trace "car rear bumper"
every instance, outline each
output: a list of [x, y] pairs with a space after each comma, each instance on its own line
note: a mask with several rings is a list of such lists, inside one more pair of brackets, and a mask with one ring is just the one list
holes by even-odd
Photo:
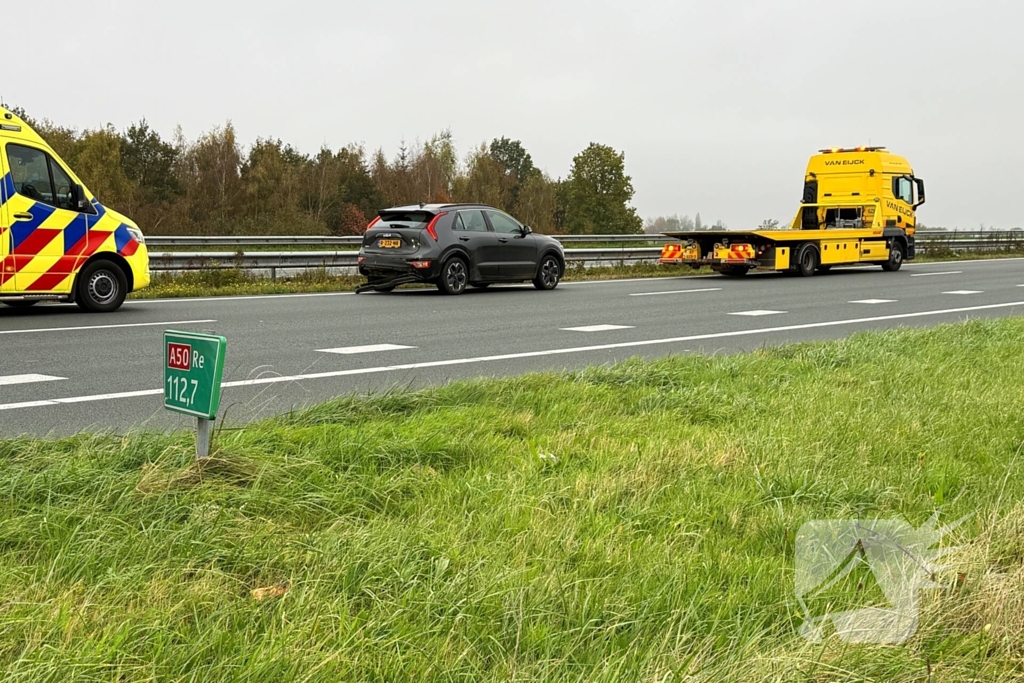
[[430, 259], [432, 265], [428, 268], [413, 268], [408, 257], [368, 254], [361, 255], [362, 261], [359, 265], [359, 273], [373, 283], [378, 285], [389, 284], [397, 280], [402, 283], [419, 282], [429, 282], [439, 277], [440, 263]]

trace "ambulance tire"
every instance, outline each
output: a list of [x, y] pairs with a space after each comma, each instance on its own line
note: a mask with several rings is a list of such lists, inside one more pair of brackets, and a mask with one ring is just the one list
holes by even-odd
[[797, 274], [803, 277], [810, 277], [814, 275], [820, 263], [820, 259], [818, 250], [816, 246], [807, 242], [801, 247], [797, 253], [796, 264], [796, 270]]
[[97, 260], [86, 266], [79, 275], [76, 281], [75, 303], [86, 312], [112, 312], [121, 307], [127, 295], [127, 280], [122, 270], [115, 264], [106, 260]]

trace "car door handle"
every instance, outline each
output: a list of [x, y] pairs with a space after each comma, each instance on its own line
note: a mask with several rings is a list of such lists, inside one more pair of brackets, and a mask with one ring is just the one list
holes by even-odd
[[469, 242], [471, 238], [467, 237], [459, 237], [459, 240], [463, 242]]
[[16, 220], [21, 221], [31, 220], [35, 217], [29, 213], [17, 213], [13, 216]]
[[499, 238], [499, 242], [503, 243], [507, 243], [509, 240], [506, 238]]

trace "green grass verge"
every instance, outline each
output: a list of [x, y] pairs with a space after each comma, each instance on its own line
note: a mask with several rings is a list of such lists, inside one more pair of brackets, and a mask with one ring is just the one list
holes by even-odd
[[[146, 434], [0, 442], [0, 665], [7, 681], [816, 681], [1018, 681], [1024, 678], [1024, 479], [1019, 471], [1024, 430], [1024, 319], [857, 335], [846, 341], [786, 347], [727, 357], [683, 357], [512, 379], [464, 382], [414, 393], [340, 399], [300, 414], [216, 434], [216, 458], [202, 466], [192, 465], [189, 436]], [[953, 590], [925, 592], [919, 633], [902, 646], [811, 645], [798, 638], [801, 616], [793, 603], [794, 535], [805, 522], [822, 518], [897, 517], [922, 525], [940, 505], [946, 521], [976, 513], [948, 542], [965, 545]]]
[[[289, 278], [279, 277], [276, 281], [238, 270], [229, 269], [216, 271], [199, 271], [176, 275], [160, 273], [155, 276], [150, 287], [133, 293], [130, 298], [135, 299], [251, 295], [261, 295], [352, 291], [366, 281], [364, 277], [330, 275], [323, 271], [312, 271]], [[636, 264], [638, 265], [595, 268], [571, 267], [567, 269], [565, 281], [605, 280], [641, 277], [676, 277], [710, 272], [709, 270], [695, 271], [689, 267], [661, 266], [654, 264]]]
[[[191, 272], [179, 275], [160, 273], [155, 276], [150, 287], [133, 293], [129, 298], [136, 299], [310, 293], [352, 291], [366, 280], [362, 277], [330, 275], [323, 271], [311, 271], [297, 276], [273, 280], [237, 270]], [[686, 266], [663, 266], [652, 263], [594, 268], [586, 268], [579, 264], [570, 264], [564, 281], [585, 281], [636, 278], [679, 277], [711, 274], [710, 269], [695, 270]], [[1024, 254], [1006, 253], [969, 255], [952, 253], [920, 258], [915, 261], [920, 263], [950, 261], [965, 258], [999, 258], [1024, 257]]]

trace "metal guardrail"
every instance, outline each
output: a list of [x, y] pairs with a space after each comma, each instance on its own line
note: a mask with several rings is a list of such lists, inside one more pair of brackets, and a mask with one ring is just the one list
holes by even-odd
[[[229, 251], [159, 252], [155, 247], [274, 246], [341, 246], [358, 247], [363, 239], [359, 236], [347, 237], [310, 236], [214, 237], [189, 236], [185, 237], [148, 237], [151, 270], [172, 272], [223, 269], [258, 270], [270, 271], [272, 278], [278, 269], [354, 269], [357, 265], [357, 253], [354, 249], [338, 251]], [[565, 250], [567, 261], [588, 264], [656, 261], [660, 256], [662, 245], [674, 241], [662, 235], [574, 235], [555, 237], [563, 243], [637, 242], [657, 245], [649, 247], [615, 247], [591, 249], [570, 248]], [[1015, 249], [1024, 250], [1024, 230], [1004, 231], [921, 231], [917, 233], [918, 253], [947, 249], [968, 252], [979, 252]]]
[[[229, 269], [252, 270], [270, 270], [273, 276], [277, 269], [317, 269], [356, 268], [358, 255], [356, 251], [326, 251], [268, 252], [150, 252], [150, 266], [153, 271], [184, 271]], [[565, 249], [566, 260], [570, 262], [629, 262], [657, 260], [662, 252], [661, 247], [633, 247], [635, 248]]]
[[[304, 246], [345, 246], [357, 248], [362, 244], [362, 236], [156, 236], [147, 238], [147, 244], [151, 247], [180, 247], [273, 246], [293, 247]], [[552, 237], [564, 244], [583, 243], [665, 243], [668, 238], [659, 234], [643, 234], [639, 235], [557, 235]]]
[[[176, 247], [207, 247], [211, 248], [237, 246], [262, 247], [342, 247], [359, 247], [362, 242], [362, 236], [147, 236], [147, 244], [151, 247], [171, 248]], [[936, 239], [959, 242], [985, 241], [1024, 241], [1024, 229], [996, 231], [958, 231], [922, 230], [917, 232], [918, 242], [923, 243]], [[564, 244], [593, 243], [640, 243], [663, 244], [672, 240], [661, 234], [640, 234], [636, 235], [552, 235], [555, 239]]]

